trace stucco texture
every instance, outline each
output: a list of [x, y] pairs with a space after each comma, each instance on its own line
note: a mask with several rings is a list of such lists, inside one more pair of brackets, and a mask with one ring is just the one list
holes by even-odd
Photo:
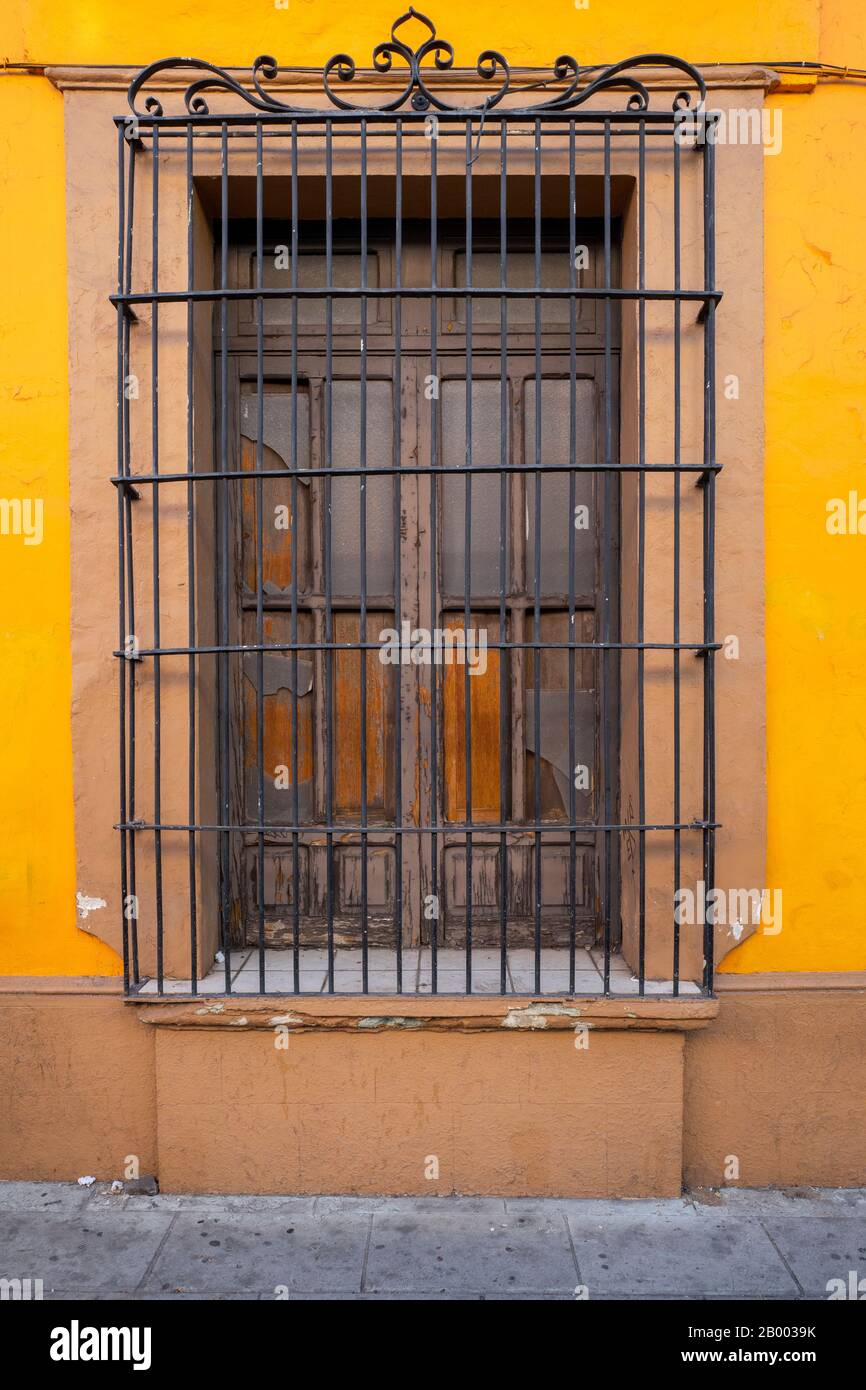
[[[862, 193], [866, 172], [866, 93], [851, 81], [769, 96], [784, 115], [782, 151], [764, 160], [765, 478], [768, 846], [766, 885], [783, 891], [784, 927], [777, 936], [757, 934], [725, 960], [729, 971], [848, 971], [866, 968], [863, 910], [866, 899], [866, 624], [861, 611], [865, 537], [826, 534], [826, 501], [861, 486], [864, 431], [862, 388], [866, 350], [866, 242]], [[139, 11], [100, 0], [58, 5], [15, 0], [2, 19], [6, 70], [0, 83], [0, 171], [4, 187], [2, 248], [6, 277], [0, 351], [0, 495], [44, 497], [46, 529], [43, 545], [26, 549], [17, 536], [0, 539], [5, 642], [0, 653], [0, 715], [9, 736], [0, 763], [0, 973], [15, 975], [117, 975], [121, 963], [75, 913], [76, 883], [70, 718], [71, 605], [68, 513], [65, 208], [62, 98], [45, 77], [15, 72], [14, 63], [144, 64], [169, 53], [192, 52], [219, 63], [247, 64], [268, 50], [287, 64], [316, 64], [340, 49], [366, 62], [401, 7], [381, 0], [359, 9], [345, 0], [292, 0], [287, 10], [265, 4], [253, 15], [228, 0], [202, 7], [154, 1], [143, 24]], [[530, 9], [483, 0], [470, 9], [441, 0], [432, 16], [465, 65], [492, 44], [516, 63], [547, 65], [564, 49], [585, 62], [612, 61], [632, 52], [668, 50], [694, 60], [770, 64], [783, 58], [866, 66], [866, 26], [857, 0], [791, 0], [763, 8], [738, 0], [720, 12], [654, 0], [637, 8], [541, 2]], [[107, 478], [113, 470], [111, 438], [92, 463]], [[720, 378], [738, 364], [719, 362]]]

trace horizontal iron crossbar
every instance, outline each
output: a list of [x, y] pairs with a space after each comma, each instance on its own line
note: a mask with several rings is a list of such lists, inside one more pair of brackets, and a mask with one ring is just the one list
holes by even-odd
[[382, 827], [372, 823], [360, 824], [340, 821], [327, 824], [280, 824], [262, 823], [236, 824], [170, 823], [135, 820], [115, 824], [114, 829], [131, 831], [222, 832], [274, 835], [297, 834], [302, 835], [333, 834], [383, 838], [392, 841], [396, 836], [433, 834], [445, 836], [472, 832], [476, 836], [491, 833], [521, 835], [546, 835], [550, 837], [579, 832], [585, 835], [612, 832], [701, 832], [720, 827], [718, 822], [695, 821], [671, 823], [532, 822], [450, 821], [438, 824], [421, 826], [405, 823], [395, 827]]

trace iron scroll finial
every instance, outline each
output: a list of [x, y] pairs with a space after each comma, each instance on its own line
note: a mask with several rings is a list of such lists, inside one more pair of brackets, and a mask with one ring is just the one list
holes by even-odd
[[[628, 92], [626, 110], [633, 113], [650, 110], [649, 88], [634, 73], [642, 68], [664, 67], [684, 74], [693, 84], [701, 104], [706, 100], [706, 85], [700, 72], [684, 60], [662, 52], [639, 55], [605, 67], [581, 67], [575, 58], [565, 53], [555, 59], [550, 76], [521, 89], [513, 87], [511, 66], [501, 52], [486, 48], [477, 58], [474, 74], [485, 83], [497, 83], [483, 102], [474, 105], [451, 102], [433, 89], [430, 79], [434, 72], [454, 71], [454, 47], [438, 36], [432, 19], [412, 6], [391, 25], [390, 38], [373, 48], [372, 73], [379, 77], [398, 76], [401, 86], [379, 106], [355, 102], [338, 90], [354, 82], [359, 72], [353, 58], [343, 51], [334, 55], [325, 64], [321, 76], [324, 94], [332, 106], [342, 111], [359, 113], [396, 112], [408, 105], [419, 114], [432, 109], [465, 114], [486, 114], [509, 94], [513, 99], [532, 89], [550, 91], [546, 99], [529, 104], [518, 102], [514, 109], [526, 114], [548, 111], [568, 113], [602, 91]], [[211, 114], [205, 93], [220, 92], [235, 96], [263, 114], [302, 115], [318, 109], [280, 101], [266, 86], [277, 78], [281, 69], [270, 54], [256, 57], [246, 83], [226, 70], [204, 60], [187, 57], [169, 57], [145, 67], [135, 76], [128, 90], [128, 103], [135, 116], [159, 118], [165, 115], [161, 101], [154, 95], [145, 96], [142, 110], [136, 104], [139, 93], [159, 73], [188, 68], [199, 74], [184, 91], [184, 107], [190, 116], [207, 116]], [[415, 49], [404, 40], [399, 31], [413, 21], [428, 32]], [[675, 93], [673, 111], [689, 108], [693, 93], [684, 88]]]
[[[391, 71], [395, 57], [404, 60], [408, 69], [404, 87], [393, 99], [377, 109], [396, 112], [408, 100], [416, 111], [427, 111], [431, 106], [441, 110], [455, 110], [459, 108], [437, 96], [428, 86], [422, 66], [423, 60], [432, 56], [435, 68], [442, 72], [454, 68], [454, 50], [451, 44], [437, 37], [435, 26], [428, 16], [411, 7], [392, 24], [390, 40], [377, 45], [373, 52], [373, 69], [382, 75]], [[500, 52], [488, 48], [478, 56], [475, 73], [484, 81], [492, 81], [501, 71], [503, 79], [499, 88], [486, 98], [482, 109], [488, 110], [502, 100], [509, 89], [511, 76], [509, 64]], [[325, 91], [334, 105], [344, 110], [369, 110], [341, 97], [332, 87], [329, 80], [333, 73], [343, 84], [354, 80], [357, 70], [354, 60], [347, 54], [339, 53], [325, 64], [323, 79]], [[414, 18], [429, 31], [429, 36], [414, 50], [398, 37], [398, 30]]]

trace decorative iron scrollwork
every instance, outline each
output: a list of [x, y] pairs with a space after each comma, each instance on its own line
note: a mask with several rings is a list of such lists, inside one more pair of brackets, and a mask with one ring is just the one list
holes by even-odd
[[[636, 69], [651, 67], [671, 68], [689, 77], [703, 104], [707, 89], [698, 69], [673, 55], [657, 53], [640, 55], [604, 68], [582, 68], [574, 57], [564, 53], [555, 60], [550, 76], [523, 89], [512, 87], [512, 71], [506, 58], [495, 49], [484, 50], [478, 57], [474, 73], [484, 82], [499, 83], [483, 102], [475, 105], [455, 104], [433, 90], [429, 80], [433, 73], [454, 71], [454, 46], [437, 36], [435, 25], [427, 16], [411, 7], [392, 24], [390, 39], [377, 45], [372, 54], [372, 73], [383, 76], [400, 73], [394, 60], [406, 65], [401, 87], [394, 96], [378, 106], [354, 102], [338, 92], [337, 85], [350, 85], [360, 73], [352, 56], [338, 52], [326, 62], [322, 74], [323, 91], [331, 104], [340, 110], [359, 113], [398, 112], [408, 104], [416, 112], [433, 110], [482, 115], [501, 103], [505, 96], [565, 83], [564, 88], [544, 100], [514, 107], [524, 113], [573, 110], [602, 91], [628, 92], [627, 111], [638, 112], [650, 110], [648, 87], [633, 74]], [[140, 117], [159, 117], [165, 114], [158, 97], [146, 96], [142, 111], [135, 106], [138, 94], [156, 74], [186, 68], [204, 73], [186, 87], [183, 104], [190, 115], [211, 115], [205, 93], [220, 91], [233, 94], [255, 109], [266, 114], [309, 114], [310, 109], [280, 101], [262, 85], [276, 79], [280, 70], [274, 57], [262, 54], [253, 63], [247, 86], [225, 70], [200, 59], [176, 57], [160, 60], [143, 69], [131, 83], [128, 94], [130, 109]], [[428, 36], [414, 49], [398, 35], [400, 30], [413, 19], [428, 31]], [[672, 106], [674, 111], [690, 107], [692, 94], [686, 87], [676, 93]], [[421, 66], [432, 58], [432, 67]]]
[[[437, 37], [435, 27], [430, 18], [411, 7], [392, 24], [390, 41], [381, 43], [374, 49], [372, 61], [374, 71], [383, 75], [391, 71], [394, 58], [401, 58], [408, 68], [405, 86], [396, 97], [378, 109], [389, 111], [399, 110], [408, 100], [416, 111], [427, 111], [431, 106], [442, 111], [458, 109], [435, 94], [427, 84], [422, 66], [423, 60], [432, 56], [435, 68], [441, 71], [453, 69], [454, 50], [451, 44]], [[498, 89], [487, 98], [481, 109], [489, 109], [502, 100], [510, 86], [510, 67], [503, 55], [495, 50], [489, 49], [480, 54], [476, 66], [477, 75], [485, 81], [492, 81], [501, 71], [502, 81]], [[344, 110], [361, 110], [360, 106], [341, 97], [332, 87], [329, 80], [332, 73], [343, 83], [350, 83], [356, 76], [356, 65], [349, 55], [342, 53], [334, 56], [324, 65], [323, 80], [325, 91], [334, 105]], [[397, 37], [398, 30], [414, 18], [429, 31], [429, 37], [413, 50]]]

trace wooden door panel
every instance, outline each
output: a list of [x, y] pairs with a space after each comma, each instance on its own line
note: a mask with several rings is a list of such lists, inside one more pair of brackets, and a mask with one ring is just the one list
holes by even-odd
[[[305, 820], [314, 812], [314, 728], [315, 668], [310, 652], [298, 652], [295, 660], [289, 651], [262, 653], [263, 776], [264, 824], [293, 824], [295, 767], [297, 771], [299, 814]], [[245, 653], [243, 660], [244, 719], [243, 728], [245, 815], [249, 824], [258, 820], [258, 707], [259, 657], [254, 653]], [[263, 621], [263, 642], [288, 644], [291, 639], [291, 615], [284, 612], [267, 612]], [[298, 615], [298, 642], [311, 642], [312, 623], [308, 614]], [[255, 613], [246, 613], [245, 641], [255, 643]], [[294, 718], [297, 722], [297, 753], [295, 753]]]
[[[377, 651], [335, 652], [334, 665], [335, 697], [334, 756], [334, 816], [358, 821], [362, 810], [362, 770], [361, 749], [364, 744], [361, 695], [362, 683], [366, 686], [366, 807], [369, 818], [382, 821], [393, 817], [394, 789], [393, 731], [395, 712], [395, 667], [381, 663]], [[358, 643], [360, 639], [360, 614], [340, 612], [333, 616], [334, 642]], [[381, 631], [393, 623], [393, 613], [367, 612], [367, 641], [375, 641]]]
[[[476, 646], [473, 659], [480, 662], [474, 671], [470, 664], [467, 682], [465, 663], [445, 665], [442, 682], [444, 760], [445, 814], [448, 821], [500, 822], [500, 652], [494, 649], [483, 652]], [[499, 641], [499, 622], [482, 613], [473, 613], [470, 618], [476, 644], [481, 633], [489, 640]], [[470, 706], [470, 743], [471, 815], [467, 809], [466, 764], [466, 704], [467, 686]], [[464, 618], [447, 615], [443, 622], [443, 632], [465, 634]], [[503, 750], [506, 785], [510, 754]]]
[[[300, 591], [308, 591], [310, 582], [310, 489], [308, 480], [298, 479], [293, 490], [287, 479], [277, 477], [261, 479], [262, 517], [262, 581], [265, 595], [290, 594], [293, 576], [292, 559], [293, 539], [297, 541], [298, 586]], [[310, 441], [309, 398], [306, 391], [299, 391], [294, 405], [290, 392], [270, 386], [263, 392], [261, 466], [263, 470], [290, 468], [293, 455], [294, 432], [297, 428], [297, 463], [299, 468], [309, 468]], [[248, 594], [256, 592], [258, 525], [257, 502], [257, 481], [252, 478], [241, 483], [241, 506], [243, 585]], [[260, 415], [257, 393], [243, 391], [240, 403], [240, 459], [242, 470], [253, 470], [257, 468]], [[293, 491], [297, 499], [297, 518], [292, 511]]]

